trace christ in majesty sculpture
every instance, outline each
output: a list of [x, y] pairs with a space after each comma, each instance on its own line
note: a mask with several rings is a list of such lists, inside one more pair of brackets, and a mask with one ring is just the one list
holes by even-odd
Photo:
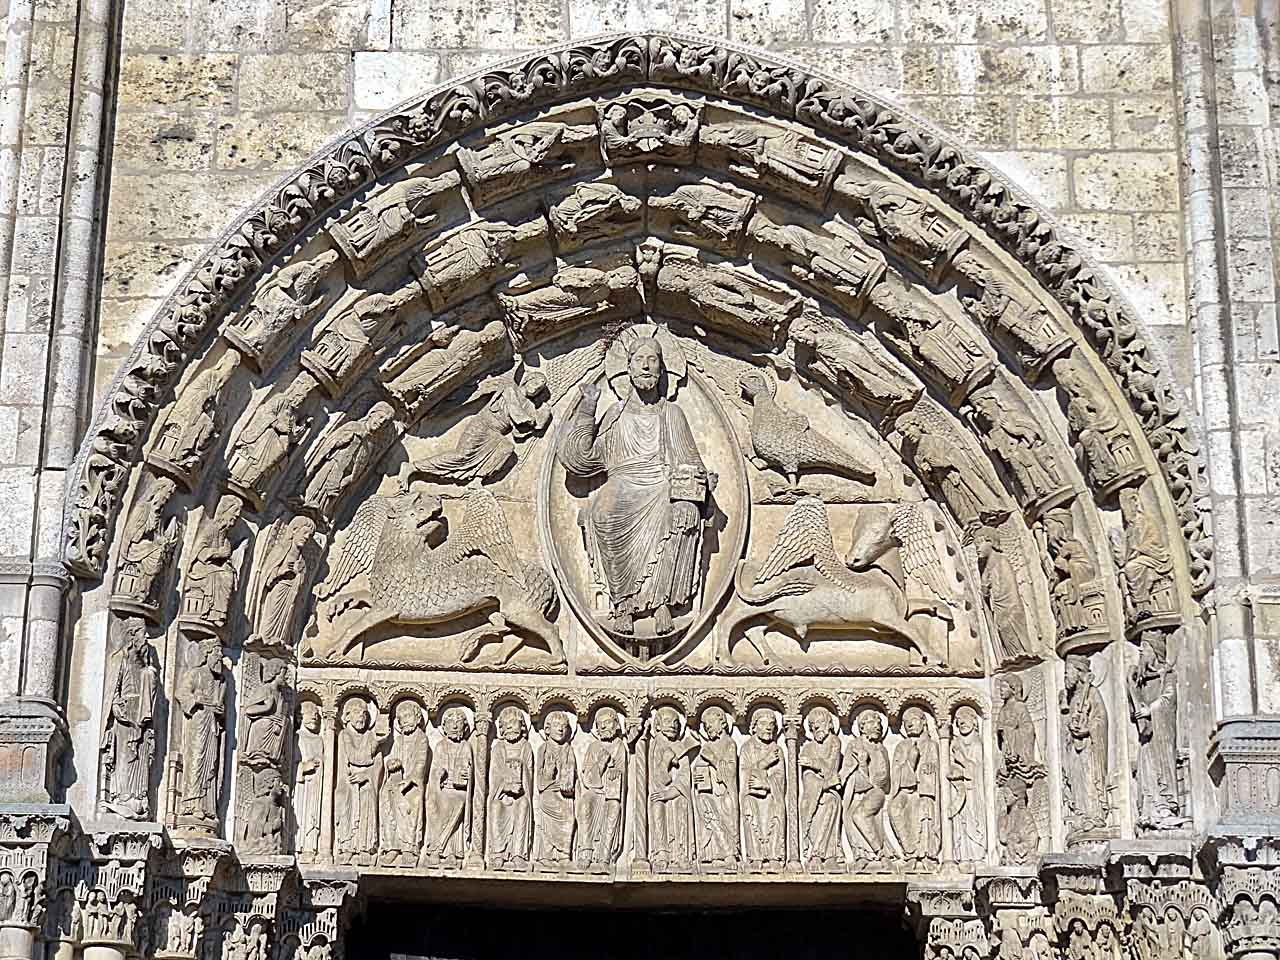
[[684, 412], [665, 395], [663, 349], [657, 338], [637, 338], [626, 352], [629, 392], [597, 420], [595, 413], [601, 387], [595, 382], [584, 384], [558, 445], [558, 457], [569, 474], [584, 477], [605, 476], [605, 482], [594, 493], [579, 519], [586, 549], [596, 580], [608, 589], [611, 629], [618, 634], [633, 635], [637, 618], [652, 615], [655, 634], [662, 636], [673, 633], [673, 614], [692, 602], [700, 583], [704, 507], [715, 476], [708, 475]]

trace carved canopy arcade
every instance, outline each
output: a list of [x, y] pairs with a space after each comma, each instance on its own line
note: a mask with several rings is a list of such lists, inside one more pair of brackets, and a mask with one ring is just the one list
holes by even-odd
[[346, 137], [286, 181], [232, 230], [157, 318], [110, 394], [79, 463], [68, 521], [67, 561], [110, 607], [100, 809], [195, 837], [225, 837], [243, 862], [282, 856], [361, 872], [597, 881], [703, 873], [860, 881], [1030, 863], [1042, 854], [1189, 822], [1176, 707], [1169, 706], [1174, 664], [1212, 576], [1195, 445], [1137, 325], [1090, 266], [1006, 185], [932, 133], [861, 93], [736, 50], [664, 36], [639, 36], [560, 50], [438, 90]]

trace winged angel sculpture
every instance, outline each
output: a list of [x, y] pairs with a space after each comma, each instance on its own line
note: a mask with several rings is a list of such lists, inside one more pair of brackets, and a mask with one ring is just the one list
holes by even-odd
[[736, 626], [752, 620], [764, 620], [748, 627], [745, 636], [767, 665], [775, 656], [765, 636], [767, 622], [788, 626], [803, 643], [811, 631], [839, 631], [853, 638], [868, 637], [908, 646], [930, 664], [943, 663], [946, 657], [933, 641], [928, 619], [952, 620], [948, 588], [923, 509], [918, 503], [903, 503], [881, 519], [854, 530], [850, 550], [843, 560], [836, 554], [826, 506], [819, 497], [805, 496], [789, 512], [767, 557], [758, 566], [746, 560], [740, 561], [735, 580], [735, 595], [722, 617], [723, 629], [717, 659], [730, 656], [730, 635]]
[[[392, 496], [374, 495], [359, 506], [350, 523], [335, 540], [330, 576], [317, 592], [317, 612], [308, 631], [309, 655], [324, 658], [343, 657], [373, 628], [387, 624], [436, 625], [488, 611], [488, 624], [463, 633], [462, 661], [473, 660], [485, 638], [512, 632], [530, 635], [544, 645], [557, 664], [565, 663], [562, 641], [553, 621], [559, 601], [548, 571], [517, 556], [503, 509], [494, 495], [476, 484], [467, 491], [463, 517], [440, 545], [431, 546], [436, 533], [447, 528], [440, 498], [417, 491], [404, 491]], [[507, 660], [520, 648], [518, 644], [507, 653]]]

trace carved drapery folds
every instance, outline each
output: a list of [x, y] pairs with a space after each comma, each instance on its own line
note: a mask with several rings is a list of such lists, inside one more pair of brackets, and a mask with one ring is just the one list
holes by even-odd
[[[1117, 836], [1184, 826], [1190, 812], [1178, 768], [1186, 708], [1171, 692], [1181, 624], [1211, 579], [1194, 444], [1137, 331], [1098, 279], [992, 177], [870, 102], [735, 53], [656, 36], [556, 52], [519, 83], [504, 68], [380, 120], [272, 198], [297, 216], [257, 215], [179, 294], [113, 391], [82, 461], [67, 559], [86, 578], [110, 569], [121, 664], [104, 716], [101, 809], [163, 821], [206, 843], [225, 837], [248, 864], [294, 855], [310, 868], [591, 879], [707, 874], [925, 877], [940, 869], [1025, 869], [1062, 843], [1091, 850]], [[206, 927], [246, 958], [291, 937], [280, 917], [243, 912]], [[190, 955], [189, 901], [175, 897], [166, 916], [169, 953]], [[981, 951], [969, 912], [936, 927], [954, 954]], [[129, 502], [109, 567], [110, 523]], [[147, 629], [173, 637], [152, 661]], [[331, 947], [333, 936], [312, 932], [304, 946]]]
[[[755, 82], [779, 69], [755, 59], [665, 36], [622, 41], [597, 52], [563, 51], [539, 65], [538, 92], [512, 96], [513, 87], [495, 76], [441, 92], [337, 145], [293, 178], [192, 276], [146, 341], [146, 355], [127, 365], [85, 454], [69, 520], [69, 561], [84, 573], [100, 572], [108, 543], [100, 530], [118, 511], [125, 467], [183, 357], [252, 283], [273, 254], [308, 230], [326, 205], [457, 136], [548, 102], [643, 79], [760, 106], [800, 124], [792, 128], [663, 92], [614, 97], [557, 118], [532, 118], [458, 151], [457, 170], [437, 161], [390, 180], [373, 203], [355, 206], [330, 227], [335, 247], [279, 270], [234, 322], [228, 336], [258, 370], [267, 370], [281, 341], [325, 302], [328, 279], [341, 259], [359, 280], [431, 232], [457, 223], [460, 192], [470, 188], [472, 205], [481, 209], [598, 168], [598, 156], [618, 166], [683, 164], [693, 157], [755, 191], [815, 206], [836, 202], [867, 241], [918, 267], [922, 278], [935, 285], [951, 270], [969, 285], [964, 307], [1007, 340], [1032, 379], [1060, 353], [1062, 337], [1017, 285], [1006, 284], [970, 237], [913, 188], [846, 169], [842, 140], [909, 180], [917, 179], [985, 228], [1051, 289], [1092, 341], [1141, 417], [1165, 470], [1179, 476], [1178, 508], [1191, 541], [1196, 590], [1207, 590], [1211, 557], [1198, 502], [1200, 468], [1181, 413], [1159, 382], [1143, 341], [1096, 274], [1056, 238], [1054, 230], [985, 170], [916, 131], [884, 105], [783, 68], [788, 82]], [[536, 219], [495, 230], [466, 228], [421, 260], [431, 305], [437, 310], [480, 275], [519, 256], [521, 245], [548, 232]], [[679, 188], [665, 195], [727, 248], [743, 207]], [[923, 349], [951, 323], [925, 308], [898, 306], [895, 311], [912, 352]], [[823, 256], [798, 240], [811, 271]], [[973, 348], [959, 338], [950, 365]], [[977, 372], [978, 366], [963, 364], [940, 375]]]

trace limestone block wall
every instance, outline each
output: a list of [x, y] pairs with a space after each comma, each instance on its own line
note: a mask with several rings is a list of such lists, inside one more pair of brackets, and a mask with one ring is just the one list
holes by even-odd
[[199, 252], [251, 198], [341, 130], [431, 84], [508, 55], [603, 32], [642, 28], [689, 31], [769, 48], [898, 101], [982, 154], [1046, 206], [1113, 270], [1114, 278], [1151, 326], [1184, 386], [1192, 384], [1190, 340], [1186, 324], [1178, 166], [1178, 120], [1169, 0], [715, 0], [190, 0], [126, 0], [96, 383], [100, 392], [153, 311]]

